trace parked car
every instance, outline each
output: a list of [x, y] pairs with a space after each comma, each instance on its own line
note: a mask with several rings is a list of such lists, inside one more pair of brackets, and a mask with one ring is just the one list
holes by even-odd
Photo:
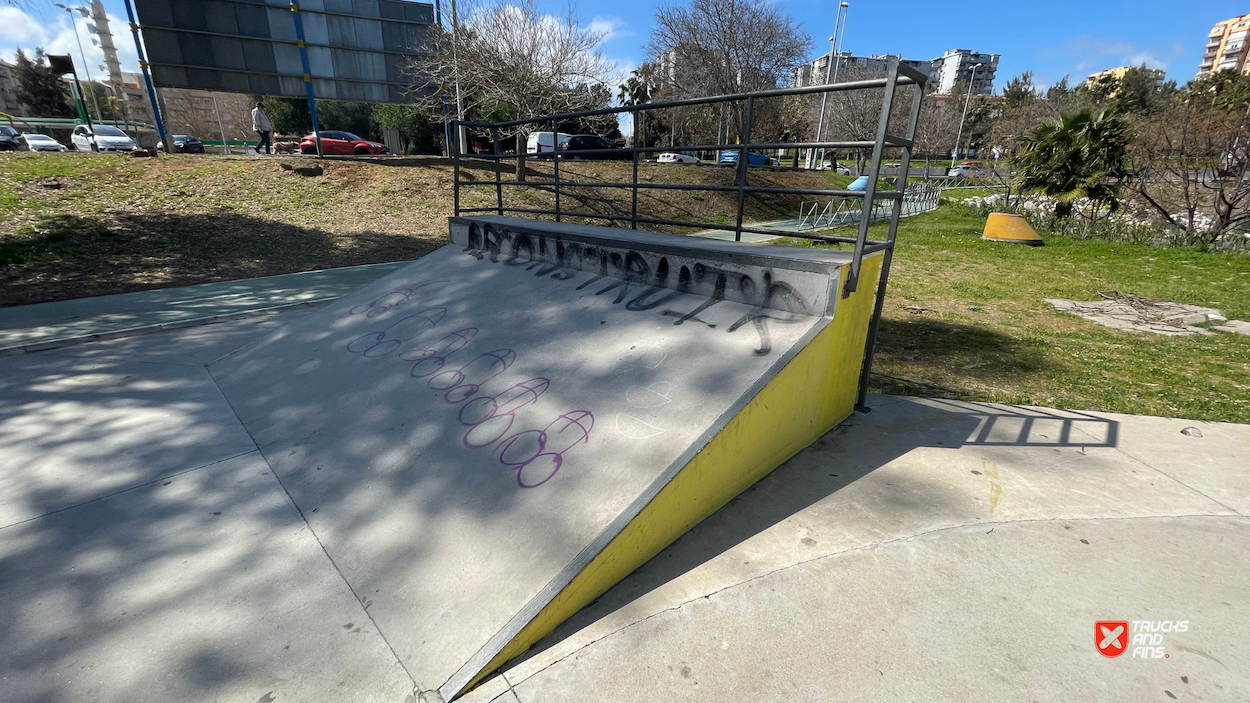
[[836, 173], [840, 175], [844, 175], [848, 176], [853, 175], [852, 169], [848, 166], [836, 163], [837, 162], [824, 161], [821, 166], [821, 170], [835, 170]]
[[[320, 134], [322, 149], [322, 153], [328, 155], [380, 155], [389, 154], [389, 149], [383, 144], [362, 139], [358, 136], [349, 132], [340, 131], [322, 130]], [[317, 154], [316, 140], [313, 134], [308, 134], [300, 140], [300, 151], [305, 154]]]
[[947, 175], [951, 177], [982, 177], [988, 175], [988, 172], [984, 169], [982, 161], [965, 161], [949, 169]]
[[128, 152], [136, 150], [136, 143], [123, 131], [113, 126], [96, 124], [94, 128], [83, 125], [79, 125], [74, 128], [71, 137], [72, 147], [78, 151], [99, 151]]
[[562, 158], [583, 158], [599, 160], [632, 160], [633, 156], [631, 152], [621, 149], [599, 136], [586, 134], [571, 136], [560, 144], [560, 151], [610, 150], [610, 153], [600, 153], [588, 154], [583, 157], [575, 154], [568, 155]]
[[[195, 136], [187, 135], [173, 135], [173, 153], [197, 153], [201, 154], [205, 153], [205, 149], [202, 143]], [[164, 146], [163, 142], [158, 142], [157, 148], [159, 152], [164, 150]]]
[[6, 126], [0, 126], [0, 150], [24, 151], [29, 149], [26, 138], [14, 128]]
[[31, 151], [66, 152], [68, 149], [51, 137], [43, 134], [23, 134]]
[[[748, 152], [748, 165], [753, 166], [776, 166], [780, 163], [775, 159], [759, 152]], [[739, 152], [736, 150], [726, 150], [721, 152], [719, 164], [734, 164], [738, 163], [738, 156]]]
[[527, 154], [551, 152], [556, 150], [556, 140], [558, 139], [562, 149], [564, 143], [575, 135], [547, 131], [543, 132], [536, 132], [529, 135], [527, 142]]
[[659, 155], [658, 160], [659, 163], [670, 163], [693, 164], [697, 164], [701, 163], [700, 159], [686, 152], [664, 152]]

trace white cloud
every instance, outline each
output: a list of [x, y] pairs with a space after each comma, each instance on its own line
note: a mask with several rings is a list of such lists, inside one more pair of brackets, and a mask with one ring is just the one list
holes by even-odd
[[618, 37], [630, 36], [634, 33], [625, 29], [626, 25], [625, 21], [616, 17], [606, 17], [596, 16], [590, 23], [588, 29], [593, 32], [602, 36], [601, 41], [606, 42]]
[[1146, 47], [1142, 47], [1126, 41], [1104, 39], [1088, 36], [1080, 36], [1066, 42], [1060, 49], [1060, 54], [1066, 56], [1079, 56], [1084, 58], [1075, 64], [1075, 68], [1078, 73], [1085, 73], [1123, 65], [1136, 66], [1144, 64], [1148, 67], [1167, 70], [1173, 62], [1185, 54], [1185, 45], [1178, 43], [1164, 44]]
[[[99, 67], [105, 63], [102, 49], [91, 42], [96, 37], [87, 29], [88, 19], [75, 15], [78, 37], [66, 16], [58, 17], [54, 25], [40, 22], [21, 10], [13, 7], [0, 7], [0, 57], [10, 62], [18, 49], [24, 49], [28, 55], [34, 53], [35, 48], [42, 47], [50, 54], [67, 54], [72, 57], [80, 78], [85, 79], [88, 73], [96, 80], [107, 79], [107, 72]], [[138, 60], [128, 22], [114, 15], [108, 14], [109, 26], [123, 71], [138, 72]], [[82, 54], [86, 55], [87, 66], [83, 65]], [[80, 53], [78, 38], [82, 40], [82, 49]]]
[[46, 34], [41, 24], [32, 17], [18, 8], [5, 6], [0, 8], [0, 43], [18, 45], [31, 45], [40, 43], [46, 40]]

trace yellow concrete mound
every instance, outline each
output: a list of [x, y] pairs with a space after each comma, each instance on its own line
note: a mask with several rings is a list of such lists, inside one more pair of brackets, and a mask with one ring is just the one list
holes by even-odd
[[1044, 246], [1044, 241], [1021, 215], [1002, 213], [991, 213], [988, 217], [982, 236], [982, 240], [1025, 244], [1031, 246]]

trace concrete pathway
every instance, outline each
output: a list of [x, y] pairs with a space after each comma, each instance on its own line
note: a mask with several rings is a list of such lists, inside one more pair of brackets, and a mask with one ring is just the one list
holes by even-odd
[[275, 276], [4, 308], [0, 308], [0, 354], [47, 349], [81, 342], [199, 324], [220, 319], [298, 305], [313, 304], [335, 299], [397, 269], [407, 261], [348, 267]]
[[[1250, 426], [897, 397], [875, 397], [869, 414], [857, 414], [703, 523], [540, 643], [539, 647], [464, 698], [472, 701], [683, 700], [1250, 700]], [[314, 506], [297, 505], [268, 466], [203, 366], [307, 311], [298, 309], [0, 359], [0, 690], [3, 701], [409, 701], [414, 684], [393, 644], [372, 622], [369, 593], [352, 591], [305, 520]], [[1095, 621], [1169, 621], [1158, 659], [1142, 659], [1136, 645], [1114, 660], [1097, 653]], [[1202, 437], [1180, 434], [1193, 425]]]

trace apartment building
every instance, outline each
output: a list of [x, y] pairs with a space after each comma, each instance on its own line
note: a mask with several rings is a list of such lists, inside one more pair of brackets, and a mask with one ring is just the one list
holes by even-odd
[[1215, 24], [1210, 31], [1197, 75], [1200, 78], [1221, 70], [1233, 70], [1250, 74], [1250, 62], [1247, 57], [1250, 52], [1250, 44], [1247, 40], [1247, 35], [1250, 30], [1250, 14], [1223, 20]]
[[1157, 88], [1163, 84], [1166, 78], [1166, 73], [1164, 70], [1147, 68], [1144, 66], [1138, 67], [1123, 66], [1104, 70], [1089, 75], [1086, 81], [1086, 86], [1091, 87], [1096, 85], [1105, 78], [1111, 78], [1117, 80], [1121, 80], [1128, 71], [1137, 68], [1145, 73], [1152, 86]]
[[967, 49], [953, 49], [946, 51], [944, 55], [931, 61], [931, 69], [929, 73], [935, 85], [935, 94], [948, 95], [958, 86], [974, 95], [992, 95], [994, 88], [994, 81], [1000, 55], [973, 52]]
[[901, 63], [914, 68], [929, 76], [932, 66], [932, 61], [908, 60], [889, 54], [866, 56], [854, 56], [849, 52], [844, 52], [836, 56], [836, 64], [831, 67], [830, 62], [835, 55], [831, 52], [823, 55], [810, 62], [801, 65], [791, 70], [791, 86], [802, 87], [824, 83], [827, 73], [831, 76], [835, 68], [839, 74], [848, 68], [871, 71], [885, 71], [891, 58], [900, 58]]

